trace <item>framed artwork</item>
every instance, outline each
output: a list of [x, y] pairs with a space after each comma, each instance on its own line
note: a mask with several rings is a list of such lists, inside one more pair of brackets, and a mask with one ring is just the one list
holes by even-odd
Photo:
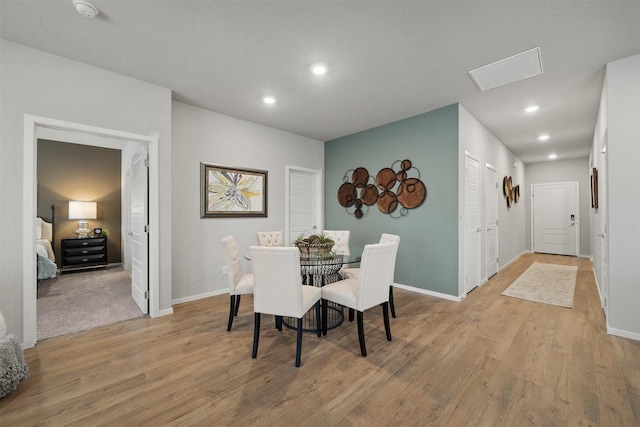
[[210, 217], [267, 217], [267, 171], [243, 168], [237, 168], [201, 163], [201, 218]]
[[597, 168], [593, 167], [592, 169], [591, 182], [591, 194], [592, 208], [598, 209], [598, 173]]

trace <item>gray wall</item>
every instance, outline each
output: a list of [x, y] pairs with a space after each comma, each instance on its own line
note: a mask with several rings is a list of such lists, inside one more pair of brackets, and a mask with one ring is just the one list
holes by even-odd
[[37, 191], [37, 215], [44, 218], [50, 217], [50, 204], [56, 204], [55, 239], [53, 243], [58, 265], [61, 265], [61, 239], [75, 237], [73, 230], [77, 229], [78, 220], [68, 220], [68, 202], [72, 200], [97, 202], [97, 219], [89, 221], [89, 228], [101, 227], [109, 231], [107, 253], [109, 263], [121, 263], [121, 150], [46, 140], [38, 140]]
[[[381, 233], [398, 234], [402, 238], [398, 253], [395, 281], [400, 284], [458, 297], [458, 105], [454, 104], [434, 111], [327, 142], [325, 146], [325, 229], [351, 229], [351, 242], [356, 245], [378, 242]], [[409, 211], [408, 215], [399, 219], [395, 219], [379, 211], [375, 205], [370, 207], [368, 213], [360, 220], [347, 213], [337, 200], [337, 192], [347, 171], [364, 166], [374, 178], [381, 168], [391, 167], [395, 160], [411, 159], [427, 189], [427, 197], [422, 205]]]
[[[603, 98], [604, 108], [598, 118], [592, 156], [595, 166], [600, 168], [602, 156], [598, 155], [604, 134], [607, 133], [608, 183], [609, 288], [607, 325], [608, 331], [615, 334], [640, 340], [640, 311], [637, 306], [640, 299], [640, 289], [638, 276], [640, 231], [638, 220], [640, 216], [640, 199], [638, 195], [640, 147], [638, 140], [640, 133], [640, 54], [607, 64], [606, 94]], [[596, 235], [592, 234], [592, 242], [601, 241]]]
[[[303, 137], [178, 102], [172, 102], [172, 122], [174, 149], [172, 153], [173, 177], [172, 187], [173, 199], [173, 244], [171, 248], [173, 263], [173, 301], [179, 302], [227, 291], [228, 286], [222, 272], [223, 262], [219, 241], [225, 236], [234, 235], [240, 251], [246, 251], [252, 245], [257, 243], [256, 234], [260, 230], [285, 230], [285, 166], [290, 165], [319, 170], [323, 170], [324, 154], [324, 142]], [[250, 218], [200, 218], [200, 162], [264, 170], [268, 170], [268, 217]], [[250, 263], [244, 260], [244, 270], [250, 272]]]
[[[28, 114], [141, 134], [159, 133], [159, 149], [160, 189], [171, 189], [171, 92], [167, 89], [0, 39], [0, 86], [2, 93], [0, 100], [0, 143], [2, 147], [0, 162], [0, 191], [3, 201], [0, 207], [0, 296], [0, 309], [6, 319], [9, 333], [15, 333], [22, 341], [23, 319], [23, 260], [22, 223], [25, 215], [35, 216], [35, 212], [23, 212], [23, 175], [24, 115]], [[171, 250], [160, 250], [160, 311], [169, 309], [171, 302]], [[171, 191], [160, 193], [160, 248], [171, 248]]]
[[[459, 192], [460, 219], [465, 211], [464, 191], [465, 151], [470, 152], [476, 158], [480, 160], [480, 183], [482, 208], [481, 213], [481, 225], [486, 223], [485, 207], [486, 171], [486, 164], [490, 165], [497, 170], [500, 185], [504, 176], [510, 176], [514, 186], [519, 184], [521, 197], [519, 203], [514, 203], [509, 209], [502, 191], [500, 191], [498, 205], [498, 242], [499, 268], [503, 267], [525, 251], [525, 202], [528, 193], [525, 176], [524, 163], [509, 150], [486, 128], [461, 105], [459, 110], [460, 132], [459, 177], [461, 184]], [[481, 278], [487, 280], [486, 263], [486, 254], [484, 249], [481, 253]], [[462, 279], [463, 260], [463, 247], [464, 233], [460, 223], [460, 266]], [[486, 247], [486, 230], [484, 226], [480, 236], [482, 249]]]
[[531, 164], [527, 164], [525, 168], [525, 173], [527, 185], [527, 193], [528, 197], [525, 198], [526, 210], [526, 218], [525, 222], [526, 230], [526, 246], [528, 250], [532, 250], [531, 239], [531, 186], [534, 184], [542, 184], [560, 182], [578, 181], [579, 185], [579, 224], [580, 242], [579, 255], [587, 257], [591, 256], [590, 237], [590, 229], [591, 189], [589, 169], [589, 158], [585, 158], [560, 161], [551, 161]]

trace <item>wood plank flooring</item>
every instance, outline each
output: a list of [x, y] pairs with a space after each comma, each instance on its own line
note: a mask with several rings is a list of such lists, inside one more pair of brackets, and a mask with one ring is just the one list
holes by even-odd
[[[346, 322], [323, 338], [307, 333], [303, 338], [302, 367], [294, 368], [295, 332], [286, 329], [278, 333], [271, 319], [264, 317], [257, 360], [251, 359], [253, 322], [252, 297], [244, 297], [232, 331], [227, 333], [228, 294], [175, 306], [173, 315], [157, 319], [141, 318], [39, 343], [25, 352], [31, 376], [0, 402], [0, 425], [77, 425], [86, 426], [117, 425], [352, 426], [445, 426], [555, 425], [640, 426], [640, 342], [607, 335], [591, 266], [587, 259], [526, 253], [467, 297], [465, 301], [457, 303], [396, 289], [394, 293], [398, 318], [391, 320], [393, 342], [386, 341], [381, 311], [375, 308], [364, 313], [368, 358], [361, 358], [355, 323]], [[579, 266], [573, 310], [502, 296], [501, 292], [535, 261]]]

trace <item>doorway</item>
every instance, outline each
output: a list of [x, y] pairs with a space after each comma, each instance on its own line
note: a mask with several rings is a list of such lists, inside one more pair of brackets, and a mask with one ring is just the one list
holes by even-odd
[[[37, 154], [36, 146], [38, 138], [52, 132], [73, 135], [84, 141], [96, 139], [103, 141], [135, 142], [146, 146], [152, 159], [149, 163], [149, 227], [159, 230], [158, 201], [158, 184], [159, 174], [157, 169], [158, 147], [158, 134], [149, 136], [124, 132], [47, 118], [25, 115], [24, 152], [24, 189], [23, 210], [25, 214], [23, 224], [23, 238], [25, 243], [23, 257], [23, 348], [30, 348], [35, 345], [37, 338], [36, 327], [37, 323], [36, 300], [36, 269], [35, 230], [33, 226], [36, 216], [36, 176]], [[157, 234], [149, 233], [149, 307], [152, 318], [159, 314], [159, 244]]]
[[481, 197], [479, 160], [470, 153], [465, 152], [465, 199], [464, 222], [464, 269], [465, 273], [464, 278], [464, 292], [467, 293], [476, 287], [480, 283], [481, 248], [480, 242], [481, 232]]
[[485, 219], [486, 241], [486, 277], [488, 279], [497, 273], [499, 268], [498, 249], [498, 238], [499, 234], [498, 219], [499, 186], [497, 170], [492, 166], [486, 163], [485, 180]]
[[579, 233], [578, 229], [579, 221], [579, 201], [578, 182], [560, 182], [562, 183], [532, 184], [532, 246], [534, 252], [574, 256], [578, 256], [579, 240]]
[[286, 165], [286, 190], [285, 243], [291, 242], [297, 238], [300, 234], [314, 232], [319, 232], [323, 230], [323, 196], [322, 171]]
[[602, 141], [600, 156], [601, 154], [600, 171], [595, 170], [596, 178], [593, 184], [599, 187], [593, 196], [597, 198], [598, 204], [596, 208], [600, 215], [600, 232], [597, 237], [600, 237], [600, 271], [599, 284], [601, 288], [602, 299], [601, 303], [606, 317], [608, 317], [608, 304], [609, 282], [608, 274], [609, 272], [608, 262], [609, 256], [608, 233], [608, 160], [607, 153], [608, 133], [606, 130]]

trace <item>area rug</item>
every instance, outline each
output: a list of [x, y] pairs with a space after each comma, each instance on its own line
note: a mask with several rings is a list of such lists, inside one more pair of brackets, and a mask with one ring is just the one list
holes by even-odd
[[572, 308], [577, 274], [577, 267], [542, 263], [534, 263], [503, 292], [502, 295], [563, 307]]
[[138, 317], [143, 315], [131, 296], [131, 281], [128, 273], [121, 266], [110, 268], [106, 270], [96, 270], [62, 274], [55, 278], [39, 281], [38, 287], [37, 310], [37, 339], [42, 340], [73, 333]]

